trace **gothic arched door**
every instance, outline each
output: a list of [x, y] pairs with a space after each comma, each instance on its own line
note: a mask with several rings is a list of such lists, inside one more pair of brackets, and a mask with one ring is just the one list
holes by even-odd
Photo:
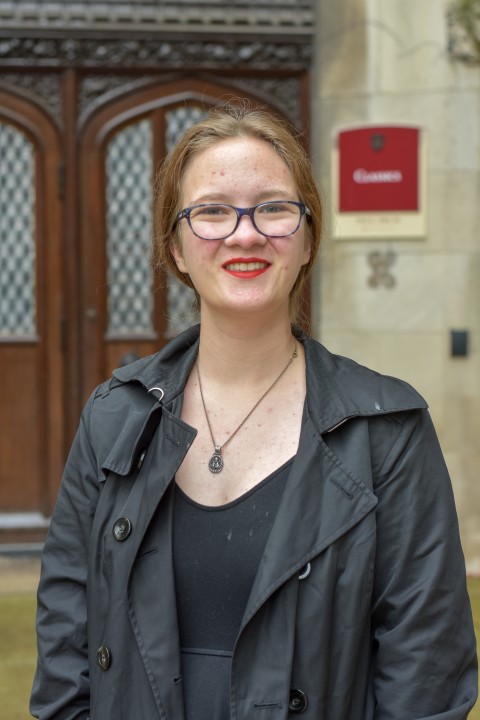
[[[152, 189], [156, 167], [187, 126], [201, 117], [207, 108], [240, 93], [236, 89], [192, 79], [166, 84], [158, 83], [108, 102], [87, 121], [80, 142], [81, 174], [81, 201], [80, 206], [81, 240], [82, 333], [81, 352], [82, 390], [84, 397], [116, 367], [133, 359], [156, 351], [171, 337], [193, 322], [192, 293], [176, 281], [155, 276], [150, 263]], [[250, 96], [251, 102], [261, 102]]]
[[35, 104], [13, 93], [0, 91], [0, 364], [1, 370], [0, 411], [0, 530], [9, 530], [9, 519], [15, 518], [15, 528], [22, 531], [22, 539], [36, 539], [35, 532], [42, 528], [51, 509], [63, 461], [64, 393], [64, 370], [62, 358], [62, 303], [61, 216], [58, 179], [60, 166], [60, 156], [58, 132], [51, 119]]

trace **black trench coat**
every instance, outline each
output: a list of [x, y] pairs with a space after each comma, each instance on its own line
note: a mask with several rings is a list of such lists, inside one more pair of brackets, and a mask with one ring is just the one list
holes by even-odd
[[[231, 679], [231, 720], [284, 720], [300, 715], [307, 720], [460, 720], [466, 718], [477, 693], [475, 641], [451, 484], [424, 400], [408, 384], [373, 372], [329, 352], [314, 340], [303, 338], [307, 365], [306, 415], [296, 458], [249, 597], [233, 655]], [[43, 556], [37, 622], [39, 659], [31, 700], [31, 712], [40, 719], [183, 720], [183, 700], [172, 559], [173, 478], [196, 433], [179, 418], [184, 384], [197, 354], [198, 328], [192, 328], [156, 355], [123, 368], [94, 392], [86, 406], [67, 464]]]

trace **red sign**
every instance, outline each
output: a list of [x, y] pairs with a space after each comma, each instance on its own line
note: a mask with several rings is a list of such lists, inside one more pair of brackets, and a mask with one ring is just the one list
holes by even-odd
[[339, 162], [339, 212], [366, 212], [419, 211], [419, 129], [411, 127], [385, 127], [379, 126], [341, 131], [338, 136]]

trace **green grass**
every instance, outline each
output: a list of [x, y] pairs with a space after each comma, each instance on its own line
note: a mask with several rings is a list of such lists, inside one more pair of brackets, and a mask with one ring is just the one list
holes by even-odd
[[[471, 601], [474, 619], [474, 623], [477, 642], [477, 653], [480, 659], [480, 578], [471, 579], [471, 577], [468, 582], [469, 593]], [[480, 720], [480, 699], [469, 716], [469, 720]]]
[[36, 654], [34, 624], [36, 600], [34, 594], [12, 595], [0, 596], [0, 634], [2, 651], [0, 655], [0, 717], [11, 720], [25, 720], [30, 717], [28, 705], [33, 676], [35, 670]]
[[[2, 650], [0, 654], [0, 716], [9, 720], [27, 720], [30, 716], [28, 710], [29, 697], [35, 666], [35, 636], [34, 632], [35, 598], [34, 594], [0, 595], [0, 634]], [[477, 641], [480, 647], [480, 578], [469, 579], [469, 590], [473, 609]], [[480, 720], [480, 704], [478, 703], [470, 715], [468, 720]]]

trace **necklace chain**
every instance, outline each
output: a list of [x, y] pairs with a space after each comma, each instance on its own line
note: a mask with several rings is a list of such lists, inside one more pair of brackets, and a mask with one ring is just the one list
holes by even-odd
[[203, 390], [198, 363], [198, 358], [195, 365], [198, 381], [200, 395], [204, 411], [212, 442], [214, 446], [214, 451], [212, 456], [209, 461], [208, 466], [210, 471], [215, 474], [222, 471], [224, 464], [222, 451], [226, 446], [235, 436], [247, 421], [262, 401], [270, 392], [280, 380], [298, 355], [296, 340], [294, 350], [286, 365], [278, 376], [263, 394], [251, 409], [234, 431], [222, 445], [217, 445], [215, 441], [203, 394]]

